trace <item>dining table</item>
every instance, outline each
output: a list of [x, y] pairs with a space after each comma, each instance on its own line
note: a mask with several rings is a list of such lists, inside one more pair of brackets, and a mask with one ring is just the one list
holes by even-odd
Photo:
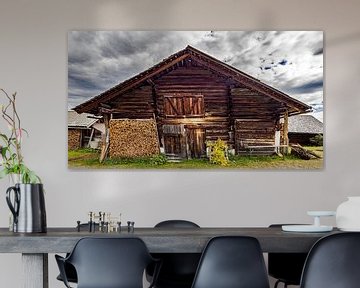
[[257, 238], [264, 253], [274, 252], [279, 253], [301, 253], [308, 252], [316, 241], [323, 237], [338, 232], [337, 228], [330, 232], [323, 233], [285, 232], [279, 227], [231, 227], [197, 228], [136, 228], [129, 230], [125, 227], [119, 231], [110, 232], [92, 231], [85, 229], [78, 231], [77, 228], [58, 227], [56, 228], [48, 228], [46, 233], [26, 233], [26, 234], [10, 232], [8, 228], [0, 228], [0, 253], [22, 253], [22, 279], [24, 288], [48, 288], [48, 253], [67, 253], [71, 251], [78, 240], [84, 237], [137, 237], [143, 240], [147, 246], [150, 253], [201, 253], [209, 240], [214, 237], [230, 235], [249, 236]]

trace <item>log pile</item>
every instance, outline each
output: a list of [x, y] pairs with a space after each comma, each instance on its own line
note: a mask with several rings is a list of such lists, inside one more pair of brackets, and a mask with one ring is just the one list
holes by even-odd
[[151, 119], [143, 120], [117, 119], [112, 119], [110, 122], [110, 141], [109, 154], [110, 158], [117, 157], [136, 157], [149, 156], [159, 154], [159, 141], [158, 141], [156, 125], [155, 121]]
[[77, 129], [68, 129], [68, 150], [73, 150], [77, 149], [81, 147], [81, 130]]
[[302, 146], [298, 144], [293, 144], [295, 145], [290, 145], [291, 149], [291, 154], [292, 154], [304, 160], [308, 160], [316, 158], [322, 158], [314, 152], [306, 149], [302, 147]]

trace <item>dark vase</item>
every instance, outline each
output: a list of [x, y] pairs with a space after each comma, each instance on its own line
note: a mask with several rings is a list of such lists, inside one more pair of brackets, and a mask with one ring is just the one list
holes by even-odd
[[41, 184], [15, 184], [15, 186], [9, 187], [6, 192], [6, 200], [14, 219], [13, 222], [13, 231], [23, 233], [43, 233], [47, 232], [45, 203], [43, 185]]

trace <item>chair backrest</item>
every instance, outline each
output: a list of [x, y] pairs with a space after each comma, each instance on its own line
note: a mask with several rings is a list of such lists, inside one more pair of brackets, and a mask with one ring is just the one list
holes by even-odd
[[301, 281], [301, 288], [356, 288], [360, 287], [360, 232], [349, 232], [347, 233], [343, 233], [333, 234], [322, 238], [317, 242], [314, 245], [310, 251], [306, 261]]
[[202, 255], [195, 277], [192, 288], [268, 288], [269, 284], [265, 264], [260, 245], [256, 238], [244, 236], [221, 236], [210, 239]]
[[[307, 253], [268, 253], [268, 271], [269, 275], [286, 283], [290, 285], [299, 285], [300, 283], [301, 276], [304, 265], [307, 255]], [[293, 224], [271, 224], [268, 228], [281, 228], [282, 225], [295, 225]]]
[[158, 223], [153, 227], [158, 228], [200, 228], [200, 226], [193, 222], [186, 220], [167, 220]]
[[[194, 276], [200, 259], [200, 253], [163, 253], [159, 254], [156, 254], [156, 258], [162, 259], [162, 267], [159, 274], [157, 282], [157, 287], [168, 287], [172, 286], [181, 287], [189, 287], [193, 281]], [[168, 220], [157, 223], [154, 228], [168, 228], [172, 229], [181, 228], [200, 228], [200, 226], [193, 222], [186, 220]]]
[[78, 288], [86, 287], [117, 288], [143, 288], [143, 274], [145, 269], [153, 260], [149, 253], [145, 244], [140, 238], [82, 238], [77, 243], [67, 260], [70, 263], [75, 267], [78, 279]]

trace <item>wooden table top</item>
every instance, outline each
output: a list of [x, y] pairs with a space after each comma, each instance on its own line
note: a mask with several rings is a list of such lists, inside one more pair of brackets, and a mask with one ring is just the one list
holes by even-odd
[[139, 228], [135, 228], [134, 232], [128, 232], [126, 227], [120, 232], [113, 232], [109, 233], [84, 231], [78, 232], [76, 228], [48, 228], [48, 233], [32, 233], [24, 234], [9, 232], [7, 228], [0, 228], [0, 253], [61, 253], [70, 252], [78, 240], [83, 237], [139, 237], [145, 242], [150, 252], [155, 253], [201, 253], [209, 239], [216, 236], [227, 235], [234, 235], [251, 236], [258, 239], [262, 248], [263, 252], [308, 252], [314, 243], [323, 236], [340, 232], [336, 229], [329, 233], [305, 233], [283, 232], [280, 227], [272, 228], [259, 227], [257, 228], [244, 227], [214, 228]]

